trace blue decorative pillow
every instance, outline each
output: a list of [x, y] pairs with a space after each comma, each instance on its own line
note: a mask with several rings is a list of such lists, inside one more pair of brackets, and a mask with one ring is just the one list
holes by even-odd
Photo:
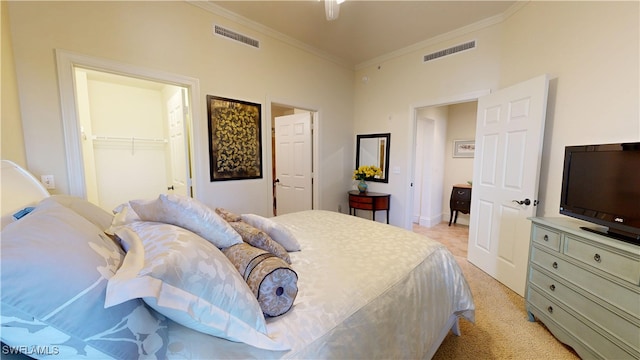
[[36, 358], [52, 355], [62, 358], [106, 358], [125, 359], [148, 358], [165, 358], [167, 342], [167, 319], [146, 306], [142, 300], [134, 299], [110, 308], [104, 309], [107, 282], [120, 266], [124, 258], [124, 252], [96, 226], [69, 208], [52, 201], [38, 205], [32, 213], [6, 226], [2, 232], [1, 253], [1, 340], [7, 345]]

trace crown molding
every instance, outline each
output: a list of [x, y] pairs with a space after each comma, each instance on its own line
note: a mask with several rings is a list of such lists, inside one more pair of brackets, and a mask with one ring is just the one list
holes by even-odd
[[284, 34], [232, 12], [208, 1], [185, 0], [187, 3], [229, 20], [258, 32], [259, 34], [264, 35], [283, 42], [331, 62], [349, 69], [353, 69], [353, 66], [343, 59], [332, 55]]
[[371, 66], [375, 66], [382, 62], [418, 51], [427, 47], [475, 32], [493, 25], [501, 23], [525, 6], [530, 0], [519, 1], [508, 9], [504, 13], [496, 15], [454, 30], [394, 51], [356, 65], [355, 70], [360, 70]]
[[415, 52], [427, 47], [459, 37], [460, 37], [502, 22], [514, 14], [532, 0], [522, 0], [518, 1], [503, 13], [457, 29], [394, 51], [353, 66], [345, 60], [330, 54], [256, 22], [225, 9], [209, 1], [187, 0], [183, 0], [188, 3], [199, 8], [251, 29], [259, 33], [290, 45], [346, 68], [357, 71], [370, 66], [374, 66], [382, 62], [386, 61]]

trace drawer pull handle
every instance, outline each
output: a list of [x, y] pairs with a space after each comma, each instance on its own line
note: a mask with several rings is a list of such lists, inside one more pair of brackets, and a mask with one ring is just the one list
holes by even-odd
[[600, 254], [596, 254], [594, 255], [593, 256], [593, 260], [596, 260], [594, 261], [599, 262], [603, 260], [600, 258]]
[[547, 310], [551, 315], [553, 312], [553, 307], [551, 306], [550, 305], [547, 309]]
[[549, 286], [549, 287], [551, 291], [555, 291], [555, 285], [553, 284]]
[[553, 262], [552, 267], [555, 269], [559, 268], [558, 267], [558, 263], [557, 262]]
[[543, 241], [544, 240], [545, 241], [549, 241], [549, 239], [548, 235], [544, 235]]

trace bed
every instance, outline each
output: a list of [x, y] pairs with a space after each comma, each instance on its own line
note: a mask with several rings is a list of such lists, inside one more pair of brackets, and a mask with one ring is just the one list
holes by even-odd
[[[159, 301], [148, 302], [150, 294], [140, 282], [139, 270], [130, 272], [129, 287], [112, 287], [133, 262], [131, 254], [157, 252], [163, 257], [157, 238], [165, 235], [163, 222], [137, 221], [131, 229], [140, 231], [127, 243], [125, 231], [115, 232], [125, 239], [124, 249], [117, 248], [118, 242], [101, 233], [110, 229], [118, 219], [81, 199], [64, 196], [30, 197], [4, 208], [5, 177], [19, 177], [21, 184], [32, 183], [34, 188], [41, 188], [39, 182], [17, 167], [7, 171], [3, 161], [3, 219], [30, 205], [36, 209], [19, 220], [2, 222], [2, 328], [3, 354], [15, 350], [37, 358], [47, 357], [130, 358], [132, 353], [142, 358], [202, 359], [297, 358], [431, 358], [449, 331], [459, 334], [458, 319], [462, 317], [474, 322], [474, 303], [469, 287], [452, 254], [440, 243], [396, 227], [334, 212], [315, 210], [283, 215], [265, 220], [292, 235], [300, 250], [287, 252], [290, 268], [296, 275], [296, 293], [292, 304], [283, 315], [258, 317], [257, 321], [265, 325], [250, 339], [222, 335], [212, 336], [199, 328], [206, 320], [198, 324], [177, 320], [172, 313], [163, 312]], [[44, 236], [33, 226], [60, 226], [64, 223], [71, 232], [81, 228], [90, 232], [101, 231], [87, 246], [82, 243], [83, 236], [62, 236], [47, 229], [48, 238], [39, 240], [44, 249], [26, 249], [33, 239]], [[55, 283], [57, 277], [64, 277], [67, 282], [96, 268], [100, 270], [99, 278], [84, 279], [85, 283], [51, 308], [38, 312], [38, 307], [55, 301], [51, 288], [60, 289], [66, 287], [64, 281]], [[74, 268], [96, 253], [104, 255], [97, 257], [98, 266], [86, 265], [86, 270]], [[51, 252], [71, 260], [42, 261]], [[179, 238], [193, 235], [190, 230], [178, 227]], [[147, 242], [159, 249], [140, 247], [148, 235], [155, 238]], [[107, 330], [85, 329], [103, 321]], [[45, 334], [52, 330], [60, 339], [55, 343]], [[25, 284], [24, 277], [41, 274]], [[62, 242], [76, 241], [67, 248]], [[252, 328], [237, 336], [253, 333]], [[185, 256], [182, 249], [172, 249]]]

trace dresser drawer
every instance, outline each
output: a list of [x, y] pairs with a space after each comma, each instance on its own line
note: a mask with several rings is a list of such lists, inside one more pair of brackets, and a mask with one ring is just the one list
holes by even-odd
[[371, 197], [370, 197], [350, 196], [352, 195], [349, 196], [349, 200], [351, 203], [362, 204], [373, 204], [374, 199]]
[[578, 313], [592, 322], [597, 324], [609, 333], [635, 348], [640, 348], [640, 328], [627, 320], [590, 300], [569, 288], [562, 283], [536, 270], [532, 270], [530, 276], [530, 281], [541, 289], [550, 297], [564, 304], [569, 308]]
[[633, 358], [634, 355], [629, 354], [617, 345], [603, 336], [564, 310], [558, 303], [548, 299], [540, 293], [530, 288], [527, 294], [527, 300], [530, 306], [534, 308], [529, 310], [541, 317], [549, 318], [556, 323], [561, 325], [564, 330], [570, 333], [592, 351], [605, 359], [626, 359]]
[[614, 283], [593, 273], [584, 270], [570, 263], [536, 248], [532, 247], [531, 261], [546, 270], [574, 284], [585, 291], [594, 295], [615, 306], [637, 318], [640, 318], [640, 293]]
[[636, 285], [640, 285], [640, 261], [595, 246], [581, 241], [568, 235], [565, 239], [565, 249], [564, 253], [568, 256], [580, 261], [593, 267], [630, 282]]
[[560, 251], [560, 233], [547, 228], [534, 225], [532, 235], [532, 240], [536, 243], [544, 246], [554, 250], [555, 251]]
[[462, 188], [454, 187], [452, 191], [451, 198], [453, 200], [457, 200], [470, 201], [471, 199], [471, 189], [467, 188]]
[[450, 208], [453, 210], [457, 210], [465, 212], [469, 212], [470, 208], [470, 201], [452, 200], [450, 203]]

